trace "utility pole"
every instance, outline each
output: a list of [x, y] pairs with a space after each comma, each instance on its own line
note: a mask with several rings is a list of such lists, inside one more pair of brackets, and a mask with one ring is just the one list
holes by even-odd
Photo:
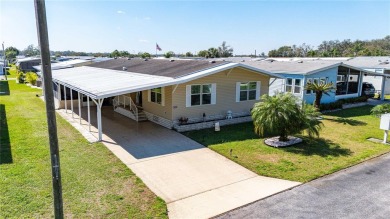
[[2, 43], [3, 55], [3, 70], [6, 81], [7, 79], [6, 64], [6, 59], [4, 46], [4, 42]]
[[41, 62], [43, 77], [45, 101], [48, 127], [49, 140], [50, 146], [51, 161], [52, 171], [52, 181], [54, 201], [54, 213], [56, 219], [63, 219], [63, 211], [62, 190], [61, 181], [60, 162], [58, 142], [55, 110], [53, 88], [51, 68], [50, 52], [49, 45], [48, 33], [46, 15], [45, 4], [45, 0], [34, 0], [35, 8], [36, 20], [38, 37], [41, 53]]

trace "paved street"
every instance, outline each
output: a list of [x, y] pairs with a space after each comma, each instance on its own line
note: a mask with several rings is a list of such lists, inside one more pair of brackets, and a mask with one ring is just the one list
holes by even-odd
[[218, 218], [305, 218], [390, 218], [390, 154], [388, 154], [353, 167], [294, 188], [266, 199], [258, 201], [252, 204], [225, 214]]

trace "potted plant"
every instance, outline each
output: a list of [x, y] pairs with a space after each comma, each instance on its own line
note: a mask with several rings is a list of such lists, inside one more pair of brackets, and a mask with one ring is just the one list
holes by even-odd
[[181, 117], [179, 120], [180, 125], [182, 125], [187, 124], [188, 120], [188, 118], [186, 117]]

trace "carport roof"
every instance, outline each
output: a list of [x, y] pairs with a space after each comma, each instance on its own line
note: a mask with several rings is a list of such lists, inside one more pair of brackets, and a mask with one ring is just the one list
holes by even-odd
[[257, 73], [268, 75], [271, 77], [281, 78], [282, 77], [260, 69], [238, 63], [224, 63], [210, 68], [205, 68], [201, 70], [192, 72], [187, 72], [180, 77], [175, 78], [166, 76], [116, 70], [99, 68], [87, 66], [57, 70], [52, 72], [53, 81], [86, 95], [94, 99], [98, 99], [110, 97], [138, 91], [153, 89], [154, 88], [180, 84], [226, 70], [238, 67], [248, 69]]

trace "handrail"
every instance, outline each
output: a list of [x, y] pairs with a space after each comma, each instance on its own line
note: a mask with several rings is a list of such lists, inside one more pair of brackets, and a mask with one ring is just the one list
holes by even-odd
[[130, 111], [132, 111], [136, 118], [136, 121], [138, 121], [138, 110], [137, 106], [133, 101], [131, 97], [124, 95], [120, 95], [122, 96], [117, 96], [117, 100], [114, 100], [114, 105], [117, 106], [124, 105], [122, 106], [125, 110], [128, 105]]

